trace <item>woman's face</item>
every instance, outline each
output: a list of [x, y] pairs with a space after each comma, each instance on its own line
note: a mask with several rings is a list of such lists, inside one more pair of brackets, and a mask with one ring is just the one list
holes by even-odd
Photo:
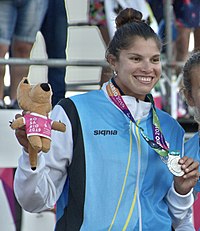
[[113, 69], [117, 72], [117, 76], [115, 80], [117, 84], [123, 92], [127, 95], [133, 96], [141, 100], [145, 99], [146, 94], [150, 93], [150, 92], [160, 78], [161, 72], [160, 52], [155, 41], [151, 38], [146, 40], [141, 37], [135, 37], [132, 45], [126, 50], [121, 50], [119, 55], [119, 59], [113, 58], [111, 62], [110, 62]]

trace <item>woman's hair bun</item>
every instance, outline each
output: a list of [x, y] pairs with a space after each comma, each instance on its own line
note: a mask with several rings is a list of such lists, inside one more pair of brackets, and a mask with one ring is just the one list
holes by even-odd
[[119, 12], [119, 13], [115, 20], [116, 27], [117, 29], [127, 23], [136, 22], [141, 22], [143, 16], [141, 12], [136, 10], [132, 8], [126, 8]]

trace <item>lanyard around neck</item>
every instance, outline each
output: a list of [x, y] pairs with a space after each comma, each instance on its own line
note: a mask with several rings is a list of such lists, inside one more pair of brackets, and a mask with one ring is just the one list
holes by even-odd
[[139, 126], [136, 122], [127, 106], [124, 101], [121, 95], [119, 90], [114, 85], [111, 80], [109, 82], [106, 87], [106, 88], [108, 95], [114, 104], [131, 120], [139, 129], [142, 136], [145, 140], [150, 146], [152, 148], [161, 156], [163, 157], [167, 157], [169, 153], [169, 149], [161, 130], [160, 122], [157, 115], [153, 100], [153, 98], [150, 94], [147, 96], [150, 101], [152, 106], [153, 118], [153, 122], [152, 126], [153, 132], [153, 140], [148, 137], [144, 132], [144, 129]]

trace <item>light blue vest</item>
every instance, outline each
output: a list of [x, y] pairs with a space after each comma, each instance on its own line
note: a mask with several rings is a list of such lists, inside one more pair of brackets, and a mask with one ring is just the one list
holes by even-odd
[[[165, 202], [165, 196], [172, 183], [173, 176], [169, 171], [167, 167], [161, 160], [158, 154], [152, 150], [143, 138], [135, 125], [130, 122], [128, 118], [107, 99], [103, 91], [93, 91], [86, 94], [77, 96], [71, 98], [76, 106], [80, 118], [83, 134], [85, 151], [86, 171], [86, 184], [84, 214], [84, 219], [80, 231], [118, 231], [122, 230], [131, 231], [138, 231], [140, 226], [143, 231], [156, 230], [171, 231], [171, 219], [168, 213], [168, 208]], [[170, 149], [182, 151], [182, 139], [184, 132], [180, 125], [166, 113], [159, 110], [157, 112], [166, 141], [170, 144]], [[151, 114], [139, 123], [147, 135], [152, 138], [152, 116]]]
[[[200, 153], [199, 142], [200, 142], [199, 138], [199, 134], [197, 132], [193, 137], [188, 140], [185, 145], [185, 152], [188, 157], [192, 157], [195, 160], [199, 162], [200, 162]], [[195, 191], [200, 192], [200, 178], [195, 187]], [[200, 165], [199, 167], [199, 173], [200, 171]]]

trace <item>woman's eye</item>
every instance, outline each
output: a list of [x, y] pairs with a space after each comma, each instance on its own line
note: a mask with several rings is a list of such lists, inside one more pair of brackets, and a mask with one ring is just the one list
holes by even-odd
[[160, 62], [160, 58], [153, 58], [152, 61], [154, 63], [159, 63]]
[[130, 59], [137, 62], [141, 60], [140, 59], [139, 57], [131, 57]]

